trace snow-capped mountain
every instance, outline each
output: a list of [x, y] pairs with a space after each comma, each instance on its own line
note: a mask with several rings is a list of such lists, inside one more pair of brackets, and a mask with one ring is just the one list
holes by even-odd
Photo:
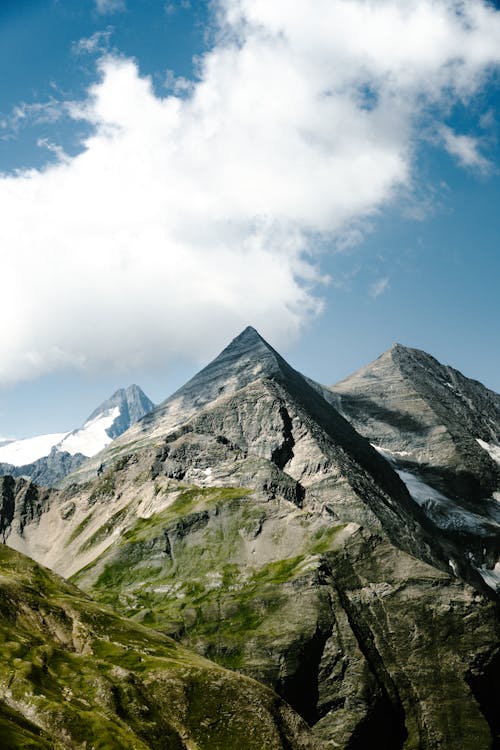
[[0, 463], [5, 463], [14, 466], [20, 466], [31, 463], [44, 456], [48, 455], [53, 447], [58, 445], [71, 433], [51, 433], [30, 438], [7, 441], [0, 447]]
[[66, 435], [56, 447], [73, 455], [80, 453], [88, 457], [95, 455], [154, 408], [154, 404], [136, 384], [124, 389], [120, 389], [95, 409], [81, 428]]
[[136, 384], [124, 389], [120, 389], [96, 408], [81, 427], [68, 433], [55, 433], [19, 440], [14, 440], [0, 446], [0, 473], [18, 476], [27, 476], [42, 484], [52, 484], [60, 479], [69, 471], [75, 469], [87, 458], [95, 455], [146, 414], [154, 407], [153, 403]]

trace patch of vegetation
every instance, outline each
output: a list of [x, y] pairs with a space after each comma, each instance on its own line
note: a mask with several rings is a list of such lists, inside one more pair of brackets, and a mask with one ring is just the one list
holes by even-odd
[[73, 531], [69, 537], [65, 545], [67, 547], [80, 536], [90, 523], [92, 519], [92, 513], [89, 513], [78, 525]]
[[105, 540], [126, 517], [129, 511], [128, 505], [118, 511], [112, 516], [83, 543], [77, 553], [81, 553], [87, 550]]
[[268, 583], [279, 584], [292, 580], [299, 575], [303, 570], [304, 561], [307, 559], [305, 555], [298, 556], [268, 563], [257, 570], [251, 577], [250, 582], [258, 586]]
[[108, 447], [107, 452], [111, 455], [115, 455], [127, 451], [128, 453], [133, 452], [132, 449], [139, 441], [135, 439], [134, 441], [130, 441], [124, 444], [113, 446]]
[[183, 490], [167, 508], [147, 518], [139, 519], [135, 525], [123, 534], [123, 544], [145, 541], [153, 537], [158, 533], [158, 529], [175, 519], [183, 517], [196, 510], [201, 510], [215, 506], [219, 503], [224, 503], [228, 501], [241, 499], [253, 491], [245, 488], [208, 488], [191, 487]]
[[10, 750], [25, 748], [43, 750], [66, 747], [91, 747], [97, 750], [164, 750], [181, 750], [188, 746], [202, 750], [257, 750], [282, 750], [303, 747], [295, 738], [295, 729], [287, 721], [276, 696], [264, 687], [221, 669], [154, 631], [120, 618], [111, 611], [95, 603], [51, 573], [1, 544], [0, 551], [1, 599], [10, 606], [0, 610], [0, 640], [2, 651], [0, 666], [0, 691], [9, 690], [16, 705], [15, 711], [0, 700], [0, 746]]
[[347, 524], [342, 524], [335, 526], [328, 526], [322, 527], [315, 532], [312, 536], [311, 542], [308, 549], [311, 554], [318, 554], [325, 553], [331, 550], [335, 545], [336, 538], [345, 528]]

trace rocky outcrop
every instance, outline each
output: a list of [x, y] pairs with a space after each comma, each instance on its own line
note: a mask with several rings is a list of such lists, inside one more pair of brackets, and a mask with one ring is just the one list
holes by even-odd
[[29, 464], [20, 466], [14, 466], [6, 464], [0, 464], [0, 475], [25, 478], [30, 480], [42, 486], [49, 487], [55, 486], [64, 477], [79, 468], [87, 459], [87, 457], [79, 453], [72, 455], [65, 451], [61, 451], [53, 447], [49, 455], [41, 458]]
[[24, 479], [16, 479], [10, 476], [0, 477], [0, 497], [1, 501], [0, 514], [0, 530], [3, 542], [14, 533], [22, 536], [26, 526], [36, 526], [40, 519], [49, 508], [55, 499], [50, 490], [39, 487], [31, 482]]

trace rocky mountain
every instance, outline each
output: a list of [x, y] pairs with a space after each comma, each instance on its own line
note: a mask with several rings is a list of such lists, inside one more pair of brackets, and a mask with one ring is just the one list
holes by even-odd
[[500, 396], [448, 366], [441, 364], [429, 354], [397, 344], [372, 363], [331, 388], [332, 397], [326, 396], [353, 425], [392, 464], [428, 517], [455, 542], [455, 551], [451, 557], [455, 566], [461, 566], [463, 560], [474, 566], [489, 586], [496, 591], [500, 590], [500, 425]]
[[79, 750], [89, 748], [148, 750], [226, 749], [314, 750], [317, 746], [306, 726], [275, 694], [257, 683], [228, 671], [190, 652], [167, 637], [118, 616], [93, 602], [80, 591], [32, 561], [2, 545], [0, 549], [0, 634], [2, 642], [2, 659], [0, 665], [0, 746], [6, 750], [29, 748], [36, 750]]
[[495, 697], [500, 692], [498, 604], [491, 589], [467, 558], [455, 562], [457, 535], [439, 526], [412, 496], [393, 465], [345, 420], [330, 402], [339, 398], [297, 373], [250, 327], [190, 382], [67, 478], [64, 490], [46, 490], [20, 479], [5, 478], [1, 487], [0, 531], [6, 543], [64, 575], [119, 613], [170, 635], [196, 652], [274, 689], [309, 723], [321, 748], [360, 750], [372, 745], [390, 750], [478, 749], [498, 747], [500, 727]]
[[98, 406], [87, 419], [82, 427], [71, 432], [46, 435], [6, 443], [0, 447], [0, 475], [23, 476], [45, 486], [53, 486], [69, 473], [75, 470], [88, 458], [99, 452], [115, 438], [153, 409], [154, 405], [136, 384], [124, 389], [119, 389], [113, 395]]

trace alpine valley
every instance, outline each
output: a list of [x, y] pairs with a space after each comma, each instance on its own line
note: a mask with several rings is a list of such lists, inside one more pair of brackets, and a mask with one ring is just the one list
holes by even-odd
[[500, 396], [423, 352], [396, 344], [376, 361], [330, 388], [297, 373], [251, 326], [189, 382], [155, 408], [137, 387], [118, 392], [91, 415], [81, 430], [47, 439], [38, 457], [25, 446], [1, 446], [0, 561], [2, 662], [0, 668], [0, 744], [2, 748], [164, 748], [170, 750], [334, 750], [500, 750]]

